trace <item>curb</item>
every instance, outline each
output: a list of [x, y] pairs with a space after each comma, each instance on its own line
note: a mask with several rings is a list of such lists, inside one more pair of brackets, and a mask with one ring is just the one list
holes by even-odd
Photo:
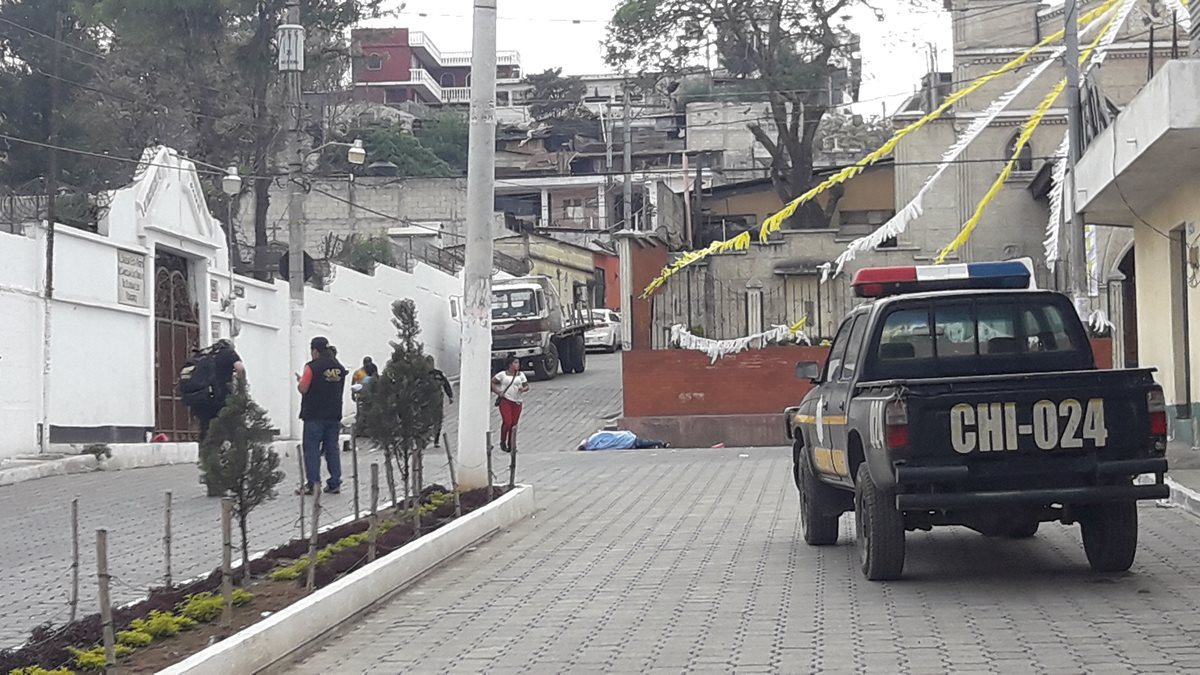
[[1182, 508], [1191, 515], [1200, 517], [1200, 492], [1187, 487], [1173, 480], [1169, 476], [1164, 480], [1170, 489], [1170, 494], [1169, 503]]
[[[58, 459], [38, 460], [35, 455], [28, 459], [12, 460], [19, 465], [0, 470], [0, 487], [42, 478], [105, 471], [115, 471], [187, 464], [196, 464], [198, 460], [198, 444], [194, 442], [178, 443], [146, 443], [109, 445], [113, 456], [100, 460], [90, 454], [69, 454]], [[286, 446], [295, 444], [295, 440], [276, 440], [273, 445], [281, 457], [290, 456]]]
[[310, 646], [321, 637], [380, 602], [443, 562], [455, 556], [476, 542], [520, 521], [533, 513], [535, 507], [533, 486], [518, 487], [494, 502], [430, 534], [419, 539], [314, 593], [248, 628], [166, 669], [159, 671], [159, 675], [228, 675], [232, 673], [258, 673], [278, 664], [293, 654]]

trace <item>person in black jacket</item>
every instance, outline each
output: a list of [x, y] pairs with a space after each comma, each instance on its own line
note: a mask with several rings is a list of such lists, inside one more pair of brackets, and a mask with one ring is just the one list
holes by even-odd
[[312, 494], [320, 480], [320, 464], [323, 455], [330, 475], [324, 492], [339, 495], [342, 476], [338, 443], [342, 417], [342, 406], [347, 370], [337, 359], [326, 338], [316, 337], [311, 340], [312, 360], [305, 367], [303, 374], [297, 376], [302, 397], [300, 418], [304, 421], [303, 446], [305, 470], [305, 482], [301, 489], [305, 494]]
[[[431, 376], [440, 383], [446, 398], [453, 404], [454, 394], [452, 386], [442, 371], [438, 370], [435, 366], [433, 357], [429, 357], [430, 371]], [[437, 404], [438, 413], [433, 446], [439, 448], [442, 436], [442, 427], [444, 415], [444, 405], [440, 395]]]

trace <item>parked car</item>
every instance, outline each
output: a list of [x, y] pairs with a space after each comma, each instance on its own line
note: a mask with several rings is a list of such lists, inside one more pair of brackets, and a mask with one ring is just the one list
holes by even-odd
[[[1094, 571], [1125, 572], [1133, 563], [1138, 537], [1137, 501], [1167, 498], [1166, 415], [1163, 393], [1149, 369], [1099, 370], [1084, 328], [1069, 298], [1057, 293], [1032, 289], [1027, 265], [1012, 261], [958, 265], [862, 269], [851, 283], [858, 296], [870, 300], [848, 314], [837, 333], [826, 363], [802, 362], [796, 372], [816, 384], [799, 405], [786, 411], [787, 436], [793, 440], [794, 478], [800, 493], [801, 532], [808, 545], [836, 544], [841, 514], [854, 512], [859, 565], [868, 580], [895, 579], [901, 575], [905, 556], [905, 532], [949, 525], [965, 526], [988, 536], [1026, 538], [1034, 536], [1041, 522], [1080, 523], [1085, 554]], [[1151, 482], [1135, 482], [1136, 475], [1153, 474]]]
[[611, 353], [621, 349], [621, 321], [620, 316], [617, 312], [606, 309], [592, 309], [593, 328], [587, 331], [585, 335], [586, 349], [599, 349]]

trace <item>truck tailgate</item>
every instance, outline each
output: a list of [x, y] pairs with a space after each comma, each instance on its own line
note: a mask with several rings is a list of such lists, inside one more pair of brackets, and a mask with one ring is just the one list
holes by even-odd
[[1097, 370], [998, 376], [921, 379], [890, 383], [901, 387], [907, 400], [911, 455], [915, 463], [976, 463], [1018, 455], [1066, 458], [1088, 456], [1106, 461], [1146, 455], [1151, 448], [1147, 395], [1154, 382], [1150, 370]]

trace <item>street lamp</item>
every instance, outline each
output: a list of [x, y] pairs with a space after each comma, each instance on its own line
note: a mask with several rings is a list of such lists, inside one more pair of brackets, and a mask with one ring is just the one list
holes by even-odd
[[239, 175], [238, 168], [235, 166], [227, 167], [226, 174], [222, 179], [222, 192], [228, 196], [233, 197], [241, 193], [242, 181]]
[[331, 147], [343, 147], [348, 148], [347, 155], [347, 160], [350, 164], [357, 165], [361, 165], [365, 164], [367, 157], [367, 153], [361, 139], [355, 139], [352, 143], [332, 141], [323, 144], [306, 152], [304, 156], [311, 156], [319, 153], [326, 148]]

